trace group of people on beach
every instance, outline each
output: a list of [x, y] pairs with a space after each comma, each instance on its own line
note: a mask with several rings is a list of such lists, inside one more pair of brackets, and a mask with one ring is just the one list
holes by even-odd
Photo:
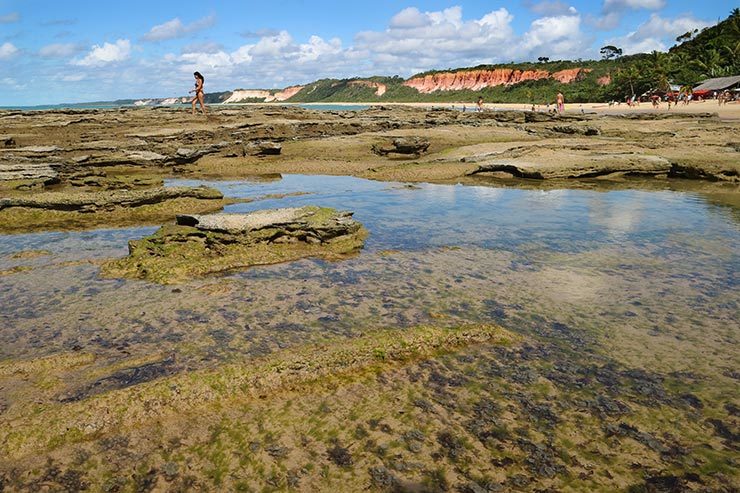
[[725, 105], [730, 101], [734, 100], [732, 93], [728, 90], [726, 90], [716, 95], [717, 101], [718, 101], [718, 105], [721, 106]]
[[[555, 107], [552, 112], [563, 113], [565, 109], [565, 99], [563, 93], [559, 92], [556, 97]], [[483, 111], [484, 98], [481, 95], [476, 102], [476, 111], [481, 112]], [[550, 113], [550, 104], [548, 101], [547, 106], [547, 112]], [[535, 105], [533, 102], [532, 106], [531, 111], [536, 111]], [[463, 105], [463, 112], [466, 111], [466, 107], [467, 106]], [[453, 107], [454, 110], [454, 104]]]

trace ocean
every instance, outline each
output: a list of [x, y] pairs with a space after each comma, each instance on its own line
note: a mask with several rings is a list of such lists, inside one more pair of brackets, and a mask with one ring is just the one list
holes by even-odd
[[[106, 109], [129, 108], [154, 107], [155, 106], [140, 106], [129, 104], [106, 103], [87, 103], [65, 104], [48, 105], [26, 106], [0, 106], [0, 110], [12, 110], [35, 111], [73, 109]], [[358, 111], [368, 109], [369, 105], [353, 104], [292, 104], [289, 106], [298, 106], [307, 109], [322, 111]], [[171, 107], [189, 109], [190, 105], [180, 104], [178, 105], [171, 105]], [[231, 105], [212, 104], [207, 106], [222, 107], [231, 106]], [[233, 106], [240, 106], [237, 103]], [[168, 105], [159, 105], [163, 107]], [[271, 103], [265, 103], [266, 105]]]

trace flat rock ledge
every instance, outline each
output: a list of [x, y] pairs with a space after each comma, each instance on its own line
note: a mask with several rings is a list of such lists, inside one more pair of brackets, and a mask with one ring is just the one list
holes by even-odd
[[313, 257], [329, 260], [340, 260], [358, 252], [363, 247], [367, 232], [361, 224], [352, 218], [352, 212], [312, 206], [266, 210], [242, 214], [178, 215], [175, 224], [163, 226], [151, 236], [129, 242], [129, 254], [126, 258], [110, 261], [103, 265], [101, 272], [102, 277], [123, 277], [146, 280], [162, 284], [174, 284], [217, 273], [247, 268], [251, 266], [272, 264]]
[[654, 176], [661, 175], [668, 176], [672, 170], [672, 165], [668, 160], [655, 156], [627, 154], [615, 154], [606, 156], [590, 156], [581, 163], [569, 161], [564, 163], [550, 162], [549, 163], [505, 160], [491, 160], [466, 174], [471, 175], [486, 173], [507, 173], [514, 177], [540, 180], [559, 179], [575, 179], [605, 177], [624, 175]]
[[6, 198], [0, 198], [0, 211], [12, 207], [61, 211], [71, 211], [83, 213], [92, 213], [122, 207], [135, 207], [160, 203], [169, 200], [181, 198], [190, 198], [206, 200], [218, 200], [223, 199], [223, 194], [216, 189], [205, 187], [159, 187], [150, 189], [134, 190], [119, 190], [95, 192], [46, 192], [25, 196]]

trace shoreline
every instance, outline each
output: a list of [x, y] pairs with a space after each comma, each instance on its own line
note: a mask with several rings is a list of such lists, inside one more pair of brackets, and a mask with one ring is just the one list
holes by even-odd
[[[640, 113], [677, 113], [684, 114], [717, 113], [720, 118], [740, 119], [740, 101], [734, 101], [721, 106], [714, 100], [693, 101], [688, 105], [681, 104], [674, 106], [669, 110], [665, 101], [656, 109], [648, 102], [633, 108], [624, 103], [610, 105], [604, 102], [572, 103], [566, 102], [564, 114], [574, 114], [585, 113], [610, 115]], [[324, 106], [351, 107], [364, 106], [371, 107], [400, 107], [430, 109], [444, 109], [459, 110], [465, 104], [467, 113], [476, 113], [476, 102], [380, 102], [376, 101], [362, 102], [306, 102], [274, 101], [270, 102], [215, 103], [206, 105], [220, 109], [246, 107], [320, 107]], [[0, 107], [0, 111], [23, 111], [88, 110], [92, 109], [113, 110], [120, 108], [133, 109], [161, 108], [190, 109], [187, 104], [165, 105], [126, 105], [122, 106], [106, 105], [84, 107], [81, 103], [80, 106], [48, 105], [13, 107]], [[483, 103], [484, 111], [531, 111], [532, 105], [525, 103], [492, 103]], [[547, 113], [547, 105], [535, 104], [535, 112]], [[551, 111], [556, 106], [550, 105]]]

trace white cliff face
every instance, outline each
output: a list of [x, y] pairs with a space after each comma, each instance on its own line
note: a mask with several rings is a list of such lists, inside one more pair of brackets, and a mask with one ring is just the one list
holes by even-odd
[[225, 104], [242, 102], [254, 99], [261, 99], [264, 101], [271, 97], [270, 92], [265, 90], [237, 90], [232, 93], [230, 97], [223, 101]]
[[223, 102], [227, 104], [232, 103], [238, 103], [250, 100], [260, 99], [264, 102], [285, 101], [299, 92], [305, 86], [292, 86], [281, 91], [273, 92], [266, 90], [237, 90], [233, 92], [231, 96]]

